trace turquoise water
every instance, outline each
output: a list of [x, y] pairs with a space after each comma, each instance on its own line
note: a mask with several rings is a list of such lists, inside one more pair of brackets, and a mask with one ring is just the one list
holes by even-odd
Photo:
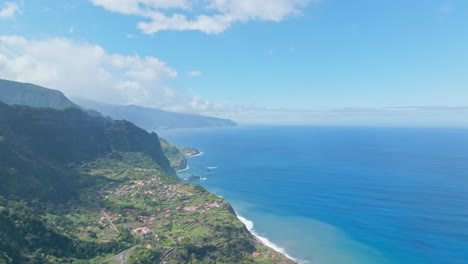
[[238, 128], [164, 131], [160, 134], [179, 146], [192, 146], [200, 149], [205, 154], [189, 159], [189, 170], [180, 173], [181, 179], [196, 174], [207, 179], [197, 182], [218, 195], [225, 197], [241, 216], [253, 222], [253, 231], [283, 249], [294, 258], [310, 263], [334, 264], [353, 263], [420, 263], [435, 264], [468, 263], [468, 130], [446, 129], [342, 128], [308, 127], [236, 127]]

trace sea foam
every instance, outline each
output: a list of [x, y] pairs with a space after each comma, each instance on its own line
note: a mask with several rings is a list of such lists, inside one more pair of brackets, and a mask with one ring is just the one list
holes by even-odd
[[237, 218], [245, 225], [249, 232], [266, 246], [284, 255], [288, 258], [298, 263], [310, 263], [307, 261], [305, 261], [297, 259], [287, 254], [286, 250], [272, 242], [267, 238], [259, 235], [259, 234], [255, 232], [254, 227], [254, 223], [251, 221], [241, 216], [236, 212]]
[[175, 172], [181, 172], [186, 171], [190, 169], [191, 168], [187, 165], [184, 169], [178, 170]]
[[186, 157], [189, 158], [200, 156], [204, 154], [204, 152], [200, 152], [197, 154]]

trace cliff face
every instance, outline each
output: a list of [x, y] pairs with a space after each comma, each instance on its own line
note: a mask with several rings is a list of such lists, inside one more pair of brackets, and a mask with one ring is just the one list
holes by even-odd
[[[86, 176], [79, 175], [67, 168], [71, 163], [78, 164], [112, 154], [124, 152], [138, 152], [149, 156], [164, 172], [175, 177], [177, 176], [162, 151], [158, 136], [154, 133], [149, 133], [126, 121], [119, 121], [98, 117], [93, 117], [78, 109], [57, 110], [49, 108], [33, 108], [25, 106], [9, 106], [0, 102], [0, 154], [2, 175], [0, 179], [0, 189], [5, 195], [17, 189], [16, 195], [21, 194], [27, 195], [40, 194], [50, 197], [66, 197], [76, 191], [74, 187], [80, 182], [87, 181]], [[23, 187], [23, 190], [18, 190], [18, 186]]]
[[162, 138], [160, 138], [160, 140], [163, 151], [168, 159], [171, 165], [176, 171], [185, 169], [187, 166], [187, 160], [185, 156], [180, 150], [180, 149], [175, 146], [171, 144], [166, 140]]

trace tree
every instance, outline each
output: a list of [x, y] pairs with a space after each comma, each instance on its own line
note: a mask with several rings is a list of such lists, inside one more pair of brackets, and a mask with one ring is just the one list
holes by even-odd
[[90, 230], [88, 232], [88, 236], [93, 239], [97, 239], [97, 235], [94, 231]]

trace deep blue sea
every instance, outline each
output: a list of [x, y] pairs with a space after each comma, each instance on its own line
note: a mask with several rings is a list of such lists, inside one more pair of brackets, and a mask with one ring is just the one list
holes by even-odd
[[238, 214], [253, 222], [253, 231], [283, 249], [292, 257], [310, 263], [329, 264], [366, 263], [435, 264], [468, 263], [468, 130], [459, 129], [359, 128], [319, 127], [237, 127], [222, 129], [168, 130], [159, 133], [178, 146], [192, 146], [201, 150], [204, 154], [189, 159], [189, 169], [178, 174], [184, 179], [194, 173], [207, 179], [197, 182], [216, 194], [224, 197], [231, 203]]

